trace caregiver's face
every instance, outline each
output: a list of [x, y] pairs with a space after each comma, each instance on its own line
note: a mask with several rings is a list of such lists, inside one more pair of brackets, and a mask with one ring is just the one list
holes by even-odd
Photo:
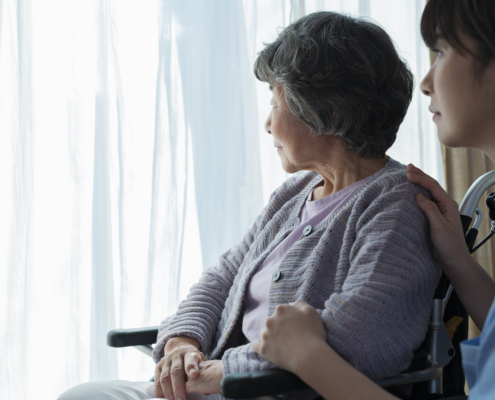
[[310, 169], [311, 164], [317, 154], [315, 147], [316, 139], [312, 134], [308, 126], [292, 115], [285, 100], [282, 87], [275, 86], [272, 91], [273, 95], [271, 101], [272, 109], [265, 123], [265, 130], [274, 137], [274, 145], [281, 159], [283, 169], [289, 173], [293, 173], [303, 169]]
[[[468, 54], [461, 54], [453, 48], [443, 39], [439, 39], [436, 44], [437, 58], [435, 62], [421, 84], [421, 89], [426, 95], [431, 97], [430, 111], [434, 114], [433, 119], [437, 125], [439, 138], [444, 145], [451, 147], [470, 147], [488, 150], [486, 146], [493, 146], [493, 135], [495, 131], [495, 63], [490, 64], [475, 80], [475, 71], [473, 67], [473, 57]], [[459, 36], [461, 41], [472, 51], [476, 51], [474, 40], [460, 31]]]

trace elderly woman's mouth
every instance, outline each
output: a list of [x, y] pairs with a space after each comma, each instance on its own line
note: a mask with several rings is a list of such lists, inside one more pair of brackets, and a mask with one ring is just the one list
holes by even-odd
[[275, 144], [274, 143], [274, 147], [278, 150], [277, 151], [283, 148], [282, 147], [282, 146]]

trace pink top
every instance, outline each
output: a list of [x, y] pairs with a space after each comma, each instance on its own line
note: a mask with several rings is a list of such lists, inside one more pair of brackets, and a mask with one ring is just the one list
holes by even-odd
[[260, 330], [265, 327], [265, 322], [268, 317], [268, 302], [270, 286], [272, 282], [272, 276], [279, 266], [286, 253], [301, 237], [305, 228], [309, 225], [314, 229], [319, 224], [327, 217], [341, 208], [349, 198], [353, 195], [370, 180], [374, 179], [375, 174], [346, 187], [336, 193], [316, 201], [311, 201], [313, 190], [312, 190], [301, 211], [301, 225], [289, 234], [267, 257], [263, 263], [259, 266], [257, 271], [251, 278], [247, 288], [245, 299], [245, 310], [242, 325], [242, 330], [247, 339], [252, 342], [260, 338]]

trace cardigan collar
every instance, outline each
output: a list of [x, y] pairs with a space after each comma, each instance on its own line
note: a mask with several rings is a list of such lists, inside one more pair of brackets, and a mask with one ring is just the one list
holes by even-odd
[[[324, 178], [317, 172], [311, 172], [304, 178], [309, 179], [309, 181], [302, 191], [292, 199], [291, 204], [289, 217], [284, 227], [292, 230], [300, 225], [300, 217], [301, 211], [310, 193]], [[384, 173], [390, 169], [395, 169], [401, 166], [400, 163], [388, 156], [388, 160], [384, 167], [376, 173], [375, 179], [368, 182], [346, 201], [346, 205], [362, 192], [367, 187], [377, 179], [379, 179]]]

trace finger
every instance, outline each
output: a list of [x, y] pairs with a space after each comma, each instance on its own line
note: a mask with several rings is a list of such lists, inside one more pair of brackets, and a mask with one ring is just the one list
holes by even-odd
[[421, 193], [416, 196], [417, 202], [421, 210], [424, 212], [428, 219], [430, 224], [430, 227], [434, 229], [441, 229], [443, 225], [444, 225], [446, 221], [444, 217], [440, 211], [437, 205], [432, 201], [428, 199]]
[[161, 368], [159, 364], [155, 367], [154, 383], [155, 393], [156, 397], [162, 398], [165, 397], [165, 396], [162, 389], [160, 380], [161, 372]]
[[160, 375], [159, 380], [160, 385], [162, 394], [166, 399], [171, 400], [175, 400], [172, 385], [170, 372], [171, 372], [170, 364], [170, 360], [167, 360], [162, 367], [162, 370]]
[[408, 178], [411, 177], [411, 181], [425, 188], [429, 191], [436, 203], [441, 213], [445, 215], [449, 219], [455, 218], [458, 213], [458, 205], [440, 185], [437, 181], [432, 178], [428, 177], [420, 177], [414, 174], [408, 173]]
[[274, 314], [280, 314], [284, 313], [292, 307], [292, 306], [285, 304], [281, 305], [278, 305], [275, 310]]
[[420, 169], [412, 164], [409, 164], [407, 167], [407, 171], [415, 173], [421, 176], [431, 177]]
[[440, 185], [436, 180], [427, 176], [421, 176], [408, 172], [407, 176], [410, 181], [430, 191], [432, 196], [437, 202], [448, 201], [450, 200], [450, 197], [444, 189]]
[[297, 308], [301, 310], [306, 309], [308, 307], [312, 307], [307, 303], [303, 301], [299, 300], [291, 304], [292, 306]]
[[261, 350], [261, 340], [255, 340], [257, 341], [252, 342], [253, 350], [260, 355], [262, 355]]
[[173, 395], [176, 400], [186, 400], [186, 387], [185, 389], [186, 376], [184, 368], [184, 364], [182, 359], [183, 358], [179, 357], [174, 360], [172, 364], [170, 373], [172, 385]]
[[265, 322], [265, 327], [263, 327], [260, 331], [260, 337], [262, 337], [266, 334], [269, 329], [273, 329], [276, 324], [278, 319], [280, 318], [279, 314], [277, 314], [277, 309], [274, 314], [266, 319]]
[[204, 356], [198, 351], [196, 352], [191, 352], [186, 354], [184, 358], [185, 362], [185, 370], [188, 377], [192, 379], [196, 378], [199, 374], [200, 369], [199, 368], [199, 363], [203, 360]]
[[407, 178], [414, 183], [415, 183], [429, 190], [432, 189], [437, 188], [435, 187], [441, 188], [441, 187], [437, 181], [431, 177], [425, 174], [421, 175], [413, 172], [407, 172]]

